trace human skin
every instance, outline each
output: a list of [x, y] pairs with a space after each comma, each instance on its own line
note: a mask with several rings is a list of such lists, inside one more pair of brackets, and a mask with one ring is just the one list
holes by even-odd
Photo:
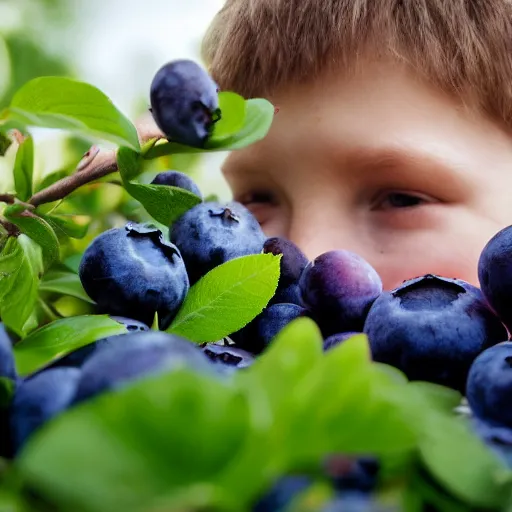
[[459, 278], [478, 286], [477, 265], [479, 255], [486, 243], [496, 232], [512, 223], [512, 131], [421, 80], [407, 67], [396, 62], [369, 63], [352, 75], [341, 72], [325, 74], [308, 84], [287, 86], [275, 92], [269, 99], [279, 109], [267, 137], [251, 146], [232, 152], [224, 162], [223, 171], [237, 201], [241, 202], [255, 214], [267, 236], [285, 236], [297, 244], [311, 259], [329, 250], [342, 249], [353, 251], [367, 260], [380, 274], [385, 289], [393, 289], [404, 280], [428, 273]]

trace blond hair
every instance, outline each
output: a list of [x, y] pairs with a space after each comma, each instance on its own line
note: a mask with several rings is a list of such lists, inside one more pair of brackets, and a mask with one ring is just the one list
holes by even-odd
[[406, 62], [423, 77], [441, 89], [462, 99], [470, 101], [491, 116], [512, 124], [512, 0], [227, 0], [225, 5], [215, 17], [203, 40], [202, 55], [210, 73], [222, 89], [235, 91], [247, 98], [268, 95], [283, 84], [307, 82], [324, 71], [342, 66], [347, 69], [358, 61], [359, 57], [391, 55]]

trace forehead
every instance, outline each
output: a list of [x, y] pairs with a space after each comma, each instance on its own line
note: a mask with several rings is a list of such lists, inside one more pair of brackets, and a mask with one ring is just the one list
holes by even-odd
[[355, 159], [362, 164], [373, 164], [378, 161], [381, 165], [408, 164], [421, 157], [441, 155], [455, 166], [466, 167], [471, 159], [494, 161], [496, 151], [505, 148], [510, 150], [512, 137], [500, 127], [473, 109], [468, 108], [442, 92], [420, 80], [411, 70], [397, 63], [370, 64], [351, 76], [342, 72], [326, 74], [306, 85], [284, 87], [269, 98], [279, 110], [268, 134], [263, 140], [247, 148], [233, 152], [225, 162], [224, 171], [227, 177], [242, 171], [248, 172], [266, 167], [286, 172], [288, 162], [301, 160], [305, 165], [314, 161], [317, 165], [332, 166]]

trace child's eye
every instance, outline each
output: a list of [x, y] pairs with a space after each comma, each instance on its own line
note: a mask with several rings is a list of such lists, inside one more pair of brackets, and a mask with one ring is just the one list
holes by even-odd
[[432, 199], [426, 197], [420, 194], [401, 192], [389, 192], [380, 195], [374, 202], [372, 209], [379, 210], [401, 209], [418, 207], [433, 202]]
[[260, 192], [253, 192], [246, 194], [240, 198], [236, 198], [236, 200], [245, 206], [256, 218], [261, 225], [266, 224], [273, 215], [273, 207], [276, 206], [276, 199], [272, 193], [262, 191]]

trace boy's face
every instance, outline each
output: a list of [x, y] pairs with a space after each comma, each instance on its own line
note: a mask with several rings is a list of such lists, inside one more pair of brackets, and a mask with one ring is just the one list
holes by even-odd
[[231, 153], [225, 162], [223, 170], [237, 200], [245, 205], [257, 216], [267, 236], [284, 236], [295, 242], [311, 258], [329, 250], [345, 249], [358, 253], [373, 265], [382, 277], [385, 289], [394, 288], [406, 279], [429, 273], [458, 278], [477, 284], [477, 261], [484, 244], [498, 231], [512, 222], [512, 139], [503, 128], [474, 112], [470, 113], [439, 91], [421, 82], [399, 64], [371, 64], [355, 77], [348, 78], [341, 73], [318, 79], [313, 85], [285, 88], [269, 98], [279, 109], [269, 133], [265, 139], [247, 148]]

